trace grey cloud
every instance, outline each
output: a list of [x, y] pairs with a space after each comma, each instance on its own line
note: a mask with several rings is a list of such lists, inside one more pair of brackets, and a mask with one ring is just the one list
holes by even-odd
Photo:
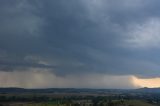
[[[0, 1], [0, 15], [1, 13], [0, 22], [2, 23], [0, 26], [0, 49], [4, 50], [6, 56], [0, 56], [1, 62], [1, 69], [5, 68], [6, 69], [14, 70], [19, 69], [24, 70], [28, 67], [45, 68], [51, 68], [54, 73], [66, 75], [72, 73], [76, 74], [81, 73], [101, 73], [117, 75], [138, 75], [147, 76], [153, 73], [157, 74], [157, 70], [160, 68], [158, 65], [159, 61], [155, 59], [151, 59], [151, 55], [156, 54], [160, 51], [158, 49], [153, 53], [152, 51], [148, 51], [148, 55], [142, 56], [146, 51], [133, 50], [130, 48], [126, 48], [121, 45], [130, 45], [123, 41], [128, 37], [125, 36], [128, 31], [128, 26], [138, 23], [143, 23], [147, 18], [154, 17], [159, 17], [160, 14], [157, 12], [159, 1], [139, 0], [132, 1], [132, 0], [115, 1], [111, 0], [82, 0], [74, 1], [76, 0], [64, 1], [65, 0], [54, 1], [44, 0], [46, 1], [38, 0], [33, 1], [25, 0], [17, 0], [13, 2]], [[26, 56], [31, 56], [40, 57], [39, 61], [31, 60], [25, 60]], [[39, 63], [40, 60], [45, 60], [49, 65]]]

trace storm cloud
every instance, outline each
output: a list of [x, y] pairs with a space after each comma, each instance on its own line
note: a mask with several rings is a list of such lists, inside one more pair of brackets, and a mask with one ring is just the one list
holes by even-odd
[[[23, 73], [29, 73], [27, 77], [31, 76], [31, 71], [33, 74], [46, 74], [42, 77], [52, 74], [51, 82], [53, 80], [53, 76], [58, 77], [59, 83], [65, 82], [64, 78], [68, 79], [68, 85], [64, 84], [60, 84], [60, 87], [81, 87], [79, 86], [75, 86], [75, 82], [70, 85], [69, 82], [75, 78], [74, 76], [83, 76], [88, 75], [87, 77], [91, 78], [96, 75], [100, 77], [102, 75], [110, 77], [111, 76], [124, 76], [153, 77], [159, 77], [160, 61], [158, 56], [160, 51], [159, 45], [160, 43], [160, 17], [159, 8], [160, 2], [155, 0], [121, 0], [117, 1], [113, 0], [68, 0], [70, 1], [62, 0], [44, 0], [16, 0], [12, 1], [6, 0], [1, 0], [0, 5], [0, 73], [7, 73], [8, 77], [12, 73], [16, 73], [15, 77], [20, 76]], [[113, 81], [114, 85], [100, 86], [105, 84], [103, 83], [95, 86], [110, 88], [114, 87], [125, 88], [125, 87], [130, 88], [135, 85], [128, 82], [122, 87]], [[45, 86], [39, 86], [42, 87], [59, 87], [58, 84], [50, 83]], [[11, 83], [7, 81], [6, 86], [13, 85], [21, 86], [19, 84]], [[24, 78], [18, 77], [18, 79], [13, 80], [14, 75], [12, 81], [18, 82]], [[5, 86], [5, 83], [2, 76], [0, 85]], [[44, 84], [51, 81], [48, 79], [42, 81]], [[21, 87], [30, 87], [26, 81], [26, 86], [24, 85]], [[82, 87], [88, 87], [87, 84], [82, 84]], [[99, 83], [103, 79], [98, 79]], [[33, 78], [35, 82], [38, 80]], [[96, 87], [91, 84], [91, 87]], [[71, 78], [67, 77], [71, 75]], [[33, 87], [39, 87], [38, 85]], [[40, 70], [35, 72], [35, 70]]]

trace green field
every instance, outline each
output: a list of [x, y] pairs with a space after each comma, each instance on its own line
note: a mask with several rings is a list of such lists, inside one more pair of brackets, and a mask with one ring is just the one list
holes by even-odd
[[143, 101], [137, 100], [129, 100], [124, 102], [127, 104], [133, 106], [156, 106], [151, 104], [150, 104]]
[[54, 103], [50, 102], [34, 103], [26, 103], [28, 102], [24, 103], [23, 102], [21, 103], [5, 103], [0, 105], [1, 106], [67, 106], [64, 104], [60, 104], [58, 105]]
[[[52, 102], [43, 102], [41, 103], [10, 103], [10, 105], [8, 106], [70, 106], [66, 104], [61, 104], [57, 105], [59, 104]], [[151, 104], [144, 102], [146, 101], [134, 100], [125, 100], [123, 104], [118, 104], [113, 106], [157, 106], [152, 104]]]
[[23, 106], [67, 106], [65, 105], [61, 105], [63, 104], [59, 105], [58, 105], [54, 103], [31, 103], [33, 104], [28, 104]]

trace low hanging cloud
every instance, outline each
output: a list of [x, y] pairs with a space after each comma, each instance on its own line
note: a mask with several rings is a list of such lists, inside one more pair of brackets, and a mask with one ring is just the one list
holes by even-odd
[[51, 71], [47, 70], [35, 69], [30, 69], [27, 71], [19, 71], [7, 72], [1, 71], [0, 74], [0, 86], [3, 87], [14, 87], [33, 88], [53, 88], [51, 87], [58, 88], [72, 88], [70, 87], [79, 88], [123, 88], [121, 89], [128, 88], [134, 88], [136, 87], [133, 82], [132, 76], [112, 76], [101, 74], [96, 74], [90, 73], [92, 74], [73, 75], [59, 76], [55, 74]]

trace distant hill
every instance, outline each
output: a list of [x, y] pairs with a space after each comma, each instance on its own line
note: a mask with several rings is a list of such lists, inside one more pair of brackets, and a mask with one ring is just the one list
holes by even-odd
[[148, 88], [132, 89], [87, 89], [83, 88], [85, 89], [71, 88], [54, 88], [38, 89], [32, 89], [16, 88], [0, 88], [0, 93], [91, 93], [89, 94], [94, 93], [92, 94], [97, 93], [97, 94], [112, 93], [141, 93], [139, 92], [144, 93], [160, 93], [160, 88]]
[[144, 87], [146, 88], [142, 88], [135, 90], [139, 92], [154, 93], [160, 93], [160, 88], [150, 88]]
[[97, 93], [95, 94], [99, 93], [97, 94], [111, 93], [115, 93], [128, 92], [128, 90], [116, 89], [96, 89], [80, 88], [54, 88], [38, 89], [32, 89], [16, 88], [0, 88], [0, 93]]

